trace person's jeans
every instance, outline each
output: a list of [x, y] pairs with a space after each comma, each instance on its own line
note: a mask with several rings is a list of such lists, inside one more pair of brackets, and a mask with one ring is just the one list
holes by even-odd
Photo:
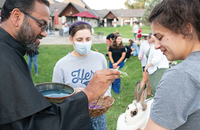
[[137, 33], [134, 33], [134, 38], [137, 39]]
[[[116, 94], [120, 94], [119, 93], [120, 86], [121, 78], [117, 78], [119, 79], [115, 79], [115, 80], [112, 84], [112, 88]], [[124, 65], [124, 61], [122, 61], [119, 65], [119, 69], [123, 68]], [[109, 60], [109, 68], [113, 68], [112, 64]]]
[[33, 62], [35, 70], [35, 74], [38, 74], [38, 68], [37, 59], [38, 55], [36, 55], [33, 57], [29, 56], [31, 55], [26, 55], [28, 56], [28, 63], [30, 71], [31, 73], [32, 66], [32, 62]]
[[133, 56], [138, 56], [138, 53], [136, 49], [133, 54]]
[[103, 115], [95, 117], [91, 117], [90, 120], [90, 130], [107, 130], [107, 126], [105, 114], [103, 114]]

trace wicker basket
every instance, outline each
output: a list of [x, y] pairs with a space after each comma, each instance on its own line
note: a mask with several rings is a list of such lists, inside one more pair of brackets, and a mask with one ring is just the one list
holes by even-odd
[[[96, 117], [102, 115], [111, 107], [114, 102], [115, 99], [112, 97], [108, 96], [104, 98], [101, 96], [100, 97], [96, 99], [90, 103], [89, 111], [90, 117]], [[92, 105], [94, 108], [90, 108]], [[98, 106], [98, 108], [96, 108], [94, 107]]]

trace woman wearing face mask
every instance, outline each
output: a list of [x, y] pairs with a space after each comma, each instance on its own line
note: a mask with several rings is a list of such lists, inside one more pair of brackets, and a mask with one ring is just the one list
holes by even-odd
[[[112, 44], [109, 48], [109, 51], [108, 52], [110, 61], [109, 62], [109, 68], [112, 68], [117, 69], [119, 66], [119, 69], [123, 67], [124, 65], [124, 59], [126, 55], [125, 47], [124, 46], [122, 42], [122, 38], [120, 34], [117, 34], [114, 39], [113, 43]], [[112, 87], [115, 93], [118, 94], [119, 94], [120, 84], [121, 79], [117, 79], [112, 83]]]
[[[69, 30], [69, 34], [70, 34], [69, 38], [74, 47], [74, 51], [70, 52], [64, 57], [57, 62], [54, 68], [52, 82], [57, 82], [64, 83], [74, 88], [76, 91], [79, 90], [86, 88], [87, 85], [95, 72], [95, 71], [107, 68], [107, 62], [103, 54], [89, 50], [91, 49], [92, 41], [92, 36], [91, 27], [88, 22], [80, 21], [79, 21], [72, 24]], [[90, 126], [90, 130], [106, 130], [107, 128], [105, 114], [102, 115], [97, 117], [91, 117]], [[103, 96], [107, 96], [107, 95], [111, 96], [111, 86], [106, 92]]]

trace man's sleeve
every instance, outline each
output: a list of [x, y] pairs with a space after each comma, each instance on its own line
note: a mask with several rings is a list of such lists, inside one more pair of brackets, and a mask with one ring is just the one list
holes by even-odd
[[0, 129], [11, 130], [15, 130], [16, 128], [19, 130], [28, 130], [26, 129], [35, 130], [89, 130], [90, 128], [89, 124], [90, 120], [89, 113], [88, 105], [88, 101], [87, 97], [84, 92], [80, 92], [68, 98], [67, 98], [60, 104], [52, 104], [52, 106], [41, 111], [35, 114], [21, 120], [4, 125], [0, 125]]

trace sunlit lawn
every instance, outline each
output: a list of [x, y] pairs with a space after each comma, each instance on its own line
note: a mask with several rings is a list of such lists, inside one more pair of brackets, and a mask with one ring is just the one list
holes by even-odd
[[[130, 25], [124, 25], [123, 27], [119, 26], [115, 27], [105, 27], [107, 28], [103, 27], [98, 27], [94, 28], [95, 33], [99, 32], [103, 32], [105, 33], [104, 36], [106, 36], [111, 33], [116, 32], [116, 29], [121, 35], [122, 33], [122, 37], [125, 38], [133, 38], [133, 33], [131, 32], [133, 27], [130, 27]], [[151, 32], [151, 27], [149, 26], [143, 26], [142, 29], [143, 27], [142, 32], [143, 34], [147, 34]]]

